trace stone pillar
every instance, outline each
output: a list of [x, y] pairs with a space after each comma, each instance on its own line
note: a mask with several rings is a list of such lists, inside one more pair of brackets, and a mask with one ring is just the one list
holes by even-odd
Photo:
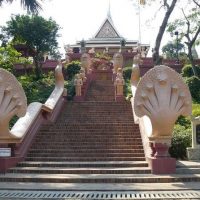
[[200, 160], [200, 116], [196, 117], [193, 117], [191, 121], [192, 121], [192, 147], [188, 148], [187, 149], [187, 155], [189, 160]]

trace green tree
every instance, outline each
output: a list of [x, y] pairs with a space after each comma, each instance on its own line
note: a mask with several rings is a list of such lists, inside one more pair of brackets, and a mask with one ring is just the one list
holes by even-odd
[[35, 68], [35, 74], [37, 79], [39, 79], [41, 75], [41, 62], [43, 58], [44, 53], [49, 52], [50, 54], [54, 54], [57, 50], [58, 44], [57, 40], [58, 34], [59, 26], [55, 21], [51, 19], [47, 20], [40, 16], [36, 15], [28, 16], [30, 15], [18, 15], [11, 17], [11, 20], [7, 22], [7, 26], [2, 29], [12, 38], [12, 42], [16, 44], [25, 44], [28, 49], [36, 51], [33, 57]]
[[[21, 4], [23, 8], [27, 10], [27, 13], [31, 14], [30, 13], [38, 14], [41, 9], [42, 11], [42, 8], [40, 2], [37, 0], [21, 0]], [[2, 3], [6, 2], [11, 3], [14, 1], [12, 0], [0, 0], [0, 6], [2, 6]], [[39, 0], [42, 1], [44, 0]]]
[[173, 22], [168, 25], [168, 27], [167, 31], [170, 32], [171, 32], [178, 29], [180, 33], [180, 39], [184, 40], [185, 38], [185, 43], [187, 47], [188, 53], [188, 57], [192, 66], [193, 72], [195, 76], [200, 77], [200, 74], [198, 74], [197, 69], [195, 65], [193, 53], [193, 48], [197, 45], [199, 44], [200, 40], [200, 4], [199, 4], [195, 2], [197, 1], [193, 0], [196, 6], [192, 8], [188, 14], [185, 13], [184, 9], [182, 9], [183, 17], [179, 19], [177, 19]]
[[168, 22], [169, 19], [174, 9], [177, 2], [177, 0], [172, 0], [170, 4], [170, 0], [162, 0], [161, 3], [162, 5], [165, 9], [165, 14], [160, 27], [159, 30], [158, 34], [157, 35], [154, 47], [153, 57], [154, 65], [160, 64], [160, 57], [159, 53], [160, 47], [164, 32], [165, 32]]
[[14, 74], [15, 73], [14, 64], [19, 63], [26, 65], [24, 64], [30, 64], [30, 61], [28, 59], [21, 57], [20, 58], [21, 54], [15, 50], [12, 46], [12, 45], [8, 44], [10, 45], [8, 45], [4, 47], [0, 47], [0, 67], [5, 69]]
[[[172, 59], [182, 56], [184, 53], [184, 45], [178, 41], [178, 43], [175, 41], [171, 42], [169, 42], [165, 45], [162, 47], [162, 51], [166, 56], [168, 58], [174, 58]], [[177, 52], [178, 50], [178, 54], [177, 56]]]

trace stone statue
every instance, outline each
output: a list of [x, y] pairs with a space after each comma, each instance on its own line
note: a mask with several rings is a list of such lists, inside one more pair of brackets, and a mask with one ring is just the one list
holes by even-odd
[[149, 134], [148, 137], [154, 140], [167, 137], [170, 138], [172, 137], [173, 128], [176, 121], [179, 116], [182, 115], [184, 116], [191, 115], [191, 96], [188, 87], [184, 82], [181, 76], [176, 72], [172, 69], [163, 65], [156, 66], [147, 72], [142, 78], [138, 84], [134, 99], [134, 109], [136, 116], [140, 117], [147, 116], [151, 122], [152, 130]]
[[12, 118], [16, 115], [19, 117], [23, 117], [26, 113], [27, 107], [27, 99], [25, 95], [24, 91], [21, 85], [13, 75], [7, 71], [1, 68], [0, 69], [0, 139], [9, 139], [14, 138], [14, 135], [10, 133], [9, 127], [9, 123]]
[[84, 69], [85, 73], [87, 74], [91, 72], [91, 62], [90, 55], [86, 53], [84, 53], [83, 55], [82, 53], [81, 60], [81, 68]]
[[122, 70], [123, 69], [119, 68], [117, 74], [114, 84], [115, 86], [115, 92], [116, 96], [123, 96], [123, 89], [125, 82], [123, 77]]
[[113, 73], [116, 74], [117, 74], [118, 68], [122, 68], [123, 64], [123, 57], [121, 53], [115, 53], [113, 57], [113, 65], [114, 69], [113, 67]]
[[83, 84], [83, 82], [80, 74], [76, 74], [75, 77], [74, 83], [75, 87], [76, 96], [81, 96], [81, 88]]
[[80, 76], [82, 79], [83, 83], [85, 83], [87, 79], [86, 76], [85, 69], [82, 67], [81, 66], [80, 72]]

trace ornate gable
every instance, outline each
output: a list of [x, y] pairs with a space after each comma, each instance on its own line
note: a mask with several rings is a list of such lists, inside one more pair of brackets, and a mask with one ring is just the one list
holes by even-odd
[[106, 19], [104, 23], [103, 24], [100, 29], [95, 36], [95, 38], [120, 38], [120, 36], [112, 24], [109, 19]]

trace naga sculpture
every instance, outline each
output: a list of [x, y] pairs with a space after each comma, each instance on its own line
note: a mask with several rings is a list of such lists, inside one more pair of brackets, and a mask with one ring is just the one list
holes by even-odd
[[134, 99], [134, 108], [135, 114], [139, 117], [147, 116], [150, 120], [152, 126], [148, 136], [152, 140], [160, 138], [171, 138], [173, 130], [174, 125], [177, 119], [181, 115], [186, 116], [191, 114], [191, 96], [189, 90], [187, 86], [183, 81], [181, 76], [176, 72], [172, 69], [166, 66], [162, 65], [160, 66], [156, 66], [145, 74], [141, 80], [138, 84]]
[[26, 96], [22, 87], [17, 80], [12, 74], [5, 70], [1, 68], [0, 69], [0, 139], [4, 139], [15, 138], [15, 136], [10, 132], [9, 127], [9, 123], [12, 118], [16, 115], [19, 117], [23, 117], [26, 113], [27, 105], [27, 101]]

